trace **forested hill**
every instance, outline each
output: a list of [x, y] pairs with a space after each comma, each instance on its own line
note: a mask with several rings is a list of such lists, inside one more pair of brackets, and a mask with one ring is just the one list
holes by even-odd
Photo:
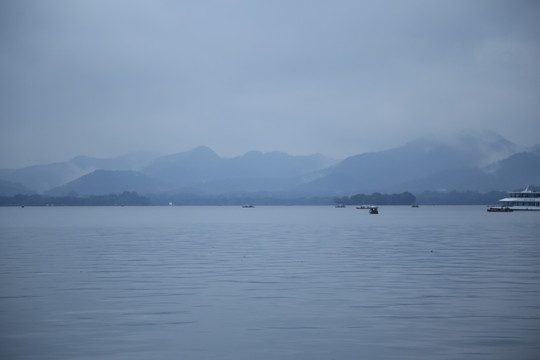
[[[490, 205], [497, 204], [500, 199], [506, 196], [507, 192], [497, 191], [483, 193], [472, 191], [450, 191], [446, 192], [426, 191], [415, 195], [408, 192], [397, 194], [388, 194], [374, 193], [370, 195], [362, 194], [334, 198], [326, 196], [302, 197], [292, 194], [274, 194], [262, 193], [238, 195], [205, 195], [207, 196], [189, 194], [140, 196], [135, 192], [125, 192], [121, 194], [114, 194], [94, 196], [64, 196], [58, 197], [35, 195], [0, 196], [0, 206], [130, 206], [153, 205], [167, 205], [171, 202], [175, 205], [238, 205], [249, 203], [260, 205], [328, 205], [341, 203], [345, 205], [410, 205], [414, 204], [429, 205]], [[531, 185], [530, 189], [539, 190], [540, 188]]]
[[132, 206], [149, 205], [150, 201], [149, 198], [139, 195], [135, 192], [124, 192], [121, 194], [115, 194], [81, 197], [71, 196], [53, 197], [49, 196], [33, 195], [0, 196], [0, 206]]
[[411, 205], [416, 203], [416, 197], [412, 193], [408, 192], [397, 194], [388, 194], [374, 193], [370, 195], [362, 194], [358, 194], [348, 197], [335, 197], [333, 202], [346, 205], [364, 205], [368, 204], [373, 205]]

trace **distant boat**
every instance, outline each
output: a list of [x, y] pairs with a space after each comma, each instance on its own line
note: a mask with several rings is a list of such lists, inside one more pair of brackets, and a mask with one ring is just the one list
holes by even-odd
[[374, 206], [370, 208], [369, 211], [370, 214], [376, 214], [380, 213], [378, 211], [378, 207], [377, 207]]
[[412, 206], [413, 208], [417, 208], [420, 206], [417, 204], [413, 204]]
[[356, 209], [370, 209], [371, 207], [372, 206], [364, 205], [360, 205], [362, 206], [357, 206]]
[[252, 204], [246, 204], [242, 205], [242, 208], [254, 208], [254, 205]]
[[335, 208], [343, 208], [347, 207], [343, 204], [339, 204], [335, 205]]

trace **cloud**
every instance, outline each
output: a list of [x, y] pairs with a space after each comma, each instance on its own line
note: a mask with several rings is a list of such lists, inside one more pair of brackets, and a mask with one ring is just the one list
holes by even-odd
[[264, 151], [279, 150], [297, 154], [323, 153], [338, 157], [395, 146], [427, 133], [452, 132], [469, 128], [494, 130], [516, 142], [537, 142], [539, 105], [540, 27], [537, 22], [540, 6], [535, 2], [508, 3], [501, 1], [407, 2], [283, 1], [267, 2], [237, 1], [228, 2], [162, 1], [51, 1], [45, 2], [12, 1], [2, 4], [0, 75], [1, 114], [0, 165], [8, 166], [69, 158], [76, 155], [110, 156], [138, 149], [151, 149], [167, 152], [182, 151], [204, 143], [227, 157], [255, 149]]

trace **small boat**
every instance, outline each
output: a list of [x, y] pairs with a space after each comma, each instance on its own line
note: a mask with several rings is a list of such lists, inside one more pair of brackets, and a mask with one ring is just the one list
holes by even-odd
[[417, 204], [413, 204], [412, 206], [413, 208], [417, 208], [420, 206]]
[[343, 208], [347, 207], [343, 204], [339, 204], [335, 205], [335, 208]]
[[254, 208], [254, 205], [250, 204], [245, 204], [241, 206], [243, 207], [241, 208]]
[[509, 207], [505, 206], [492, 206], [487, 209], [488, 212], [513, 212], [514, 210]]
[[372, 214], [376, 214], [380, 213], [378, 211], [378, 207], [372, 207], [369, 209], [369, 213]]
[[356, 209], [370, 209], [371, 207], [372, 206], [362, 205], [361, 206], [357, 206]]

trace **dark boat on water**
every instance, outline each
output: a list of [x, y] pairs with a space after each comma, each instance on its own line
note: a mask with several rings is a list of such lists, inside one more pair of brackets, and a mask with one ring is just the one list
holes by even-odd
[[492, 206], [494, 207], [490, 207], [486, 210], [489, 212], [513, 212], [514, 210], [508, 207], [504, 206]]

